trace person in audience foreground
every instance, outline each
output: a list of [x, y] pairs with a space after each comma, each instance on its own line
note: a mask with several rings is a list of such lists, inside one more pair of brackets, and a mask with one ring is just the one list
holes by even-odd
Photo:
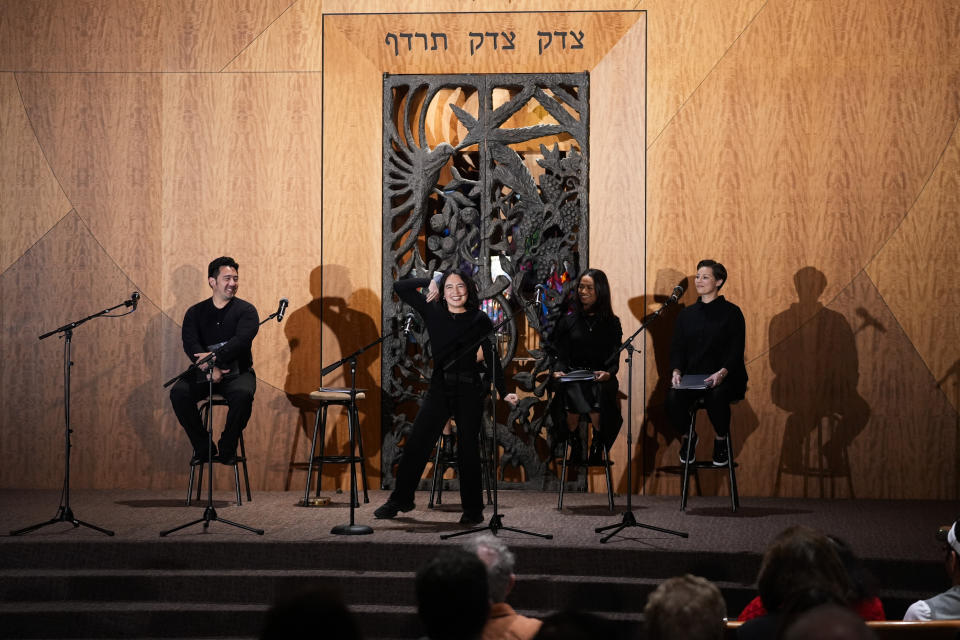
[[[864, 620], [873, 620], [880, 621], [886, 619], [883, 604], [877, 596], [874, 579], [855, 555], [847, 542], [835, 536], [827, 536], [828, 540], [832, 543], [845, 569], [850, 580], [854, 595], [853, 609]], [[745, 621], [767, 615], [767, 611], [760, 596], [756, 596], [743, 610], [736, 619], [740, 621]]]
[[960, 619], [960, 541], [958, 541], [958, 527], [960, 520], [957, 520], [948, 531], [947, 538], [945, 561], [945, 568], [952, 584], [951, 588], [929, 599], [915, 602], [908, 608], [904, 617], [904, 621], [920, 621]]
[[490, 533], [485, 533], [469, 540], [463, 545], [466, 550], [475, 554], [487, 566], [488, 585], [491, 604], [490, 614], [482, 633], [482, 640], [530, 640], [535, 636], [542, 624], [541, 620], [520, 615], [505, 601], [514, 586], [517, 578], [514, 573], [515, 560], [514, 555], [500, 538]]
[[722, 640], [725, 630], [726, 605], [720, 591], [714, 584], [703, 578], [688, 574], [668, 579], [657, 587], [651, 594], [644, 609], [647, 640], [669, 640], [680, 638], [687, 640]]
[[786, 620], [814, 606], [830, 602], [847, 606], [855, 600], [851, 583], [833, 544], [825, 535], [808, 527], [792, 526], [777, 535], [764, 553], [757, 580], [760, 597], [767, 614], [747, 621], [738, 629], [738, 638], [745, 640], [775, 638]]
[[487, 621], [490, 610], [487, 569], [483, 562], [474, 554], [460, 548], [442, 549], [438, 554], [418, 570], [415, 580], [415, 586], [418, 614], [429, 640], [480, 640], [482, 631]]

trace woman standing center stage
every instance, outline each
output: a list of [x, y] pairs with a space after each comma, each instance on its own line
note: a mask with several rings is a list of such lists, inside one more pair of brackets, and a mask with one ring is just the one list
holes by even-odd
[[[618, 386], [616, 375], [619, 365], [619, 356], [609, 362], [621, 344], [622, 330], [620, 320], [612, 311], [610, 288], [606, 274], [598, 269], [588, 269], [580, 276], [572, 313], [560, 319], [549, 340], [557, 354], [555, 378], [559, 378], [573, 370], [584, 370], [593, 373], [593, 380], [560, 383], [559, 391], [566, 413], [565, 424], [570, 433], [576, 431], [581, 415], [589, 415], [591, 422], [600, 437], [594, 439], [588, 462], [594, 464], [602, 464], [601, 444], [607, 451], [613, 445], [623, 422], [617, 396]], [[582, 461], [582, 450], [579, 436], [574, 436], [572, 457], [576, 462]]]
[[[434, 366], [429, 388], [406, 442], [397, 473], [396, 486], [386, 503], [373, 512], [377, 519], [388, 519], [415, 508], [414, 495], [432, 449], [448, 419], [452, 416], [456, 419], [459, 443], [457, 457], [462, 508], [461, 524], [480, 524], [483, 520], [483, 507], [479, 445], [484, 387], [476, 354], [476, 342], [482, 338], [483, 363], [493, 363], [493, 374], [499, 395], [510, 404], [517, 404], [517, 394], [507, 393], [498, 353], [494, 354], [488, 335], [494, 327], [491, 321], [479, 308], [477, 289], [470, 275], [456, 271], [446, 271], [438, 284], [434, 280], [413, 278], [394, 282], [394, 289], [400, 299], [415, 309], [424, 320], [433, 352]], [[429, 287], [425, 297], [416, 290], [423, 287]]]

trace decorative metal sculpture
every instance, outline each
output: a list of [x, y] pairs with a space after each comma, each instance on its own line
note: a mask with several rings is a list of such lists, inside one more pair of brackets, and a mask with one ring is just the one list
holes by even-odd
[[[547, 334], [580, 267], [587, 264], [589, 76], [584, 74], [384, 75], [383, 89], [383, 188], [382, 327], [394, 327], [407, 310], [392, 292], [393, 281], [458, 267], [474, 274], [486, 312], [508, 320], [500, 332], [500, 355], [506, 367], [518, 347], [516, 310], [522, 307], [527, 326], [542, 336]], [[389, 338], [383, 345], [381, 377], [384, 434], [381, 455], [382, 487], [390, 488], [403, 443], [431, 374], [428, 337], [421, 327], [406, 337]], [[544, 489], [548, 461], [535, 445], [546, 426], [549, 435], [552, 395], [546, 384], [553, 361], [544, 350], [528, 349], [532, 371], [519, 371], [512, 376], [530, 395], [511, 411], [506, 424], [497, 424], [499, 441], [504, 448], [501, 467], [523, 467], [527, 487]]]

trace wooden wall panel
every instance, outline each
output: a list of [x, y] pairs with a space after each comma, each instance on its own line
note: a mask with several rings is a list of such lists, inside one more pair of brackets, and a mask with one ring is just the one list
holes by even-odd
[[[0, 465], [0, 485], [8, 487], [58, 487], [63, 478], [63, 341], [54, 336], [39, 342], [38, 335], [124, 301], [131, 285], [76, 214], [69, 214], [0, 278], [0, 318], [3, 328], [2, 350], [7, 364], [0, 374], [7, 395], [2, 407], [4, 465]], [[74, 431], [71, 475], [74, 487], [120, 487], [141, 473], [138, 469], [155, 469], [150, 459], [163, 454], [166, 438], [158, 438], [158, 424], [131, 420], [131, 416], [143, 416], [145, 397], [133, 392], [149, 377], [160, 374], [154, 362], [144, 350], [143, 338], [156, 312], [147, 306], [124, 318], [98, 318], [74, 329], [72, 343], [71, 425]]]
[[956, 410], [960, 410], [960, 346], [954, 338], [960, 334], [960, 295], [945, 272], [949, 272], [957, 257], [957, 248], [960, 244], [960, 138], [956, 130], [926, 185], [896, 233], [867, 267], [867, 272], [876, 283], [891, 311], [937, 380], [940, 387]]
[[165, 71], [222, 71], [266, 29], [278, 19], [288, 7], [294, 4], [293, 0], [219, 0], [198, 3], [191, 0], [176, 0], [164, 3], [160, 26], [163, 44], [162, 64]]
[[[15, 3], [0, 6], [0, 69], [18, 73], [0, 76], [0, 221], [1, 358], [24, 366], [1, 374], [20, 402], [0, 408], [0, 486], [57, 486], [62, 452], [59, 344], [35, 340], [40, 331], [118, 301], [136, 287], [148, 294], [137, 315], [83, 326], [75, 338], [78, 394], [75, 486], [181, 487], [188, 447], [169, 409], [162, 382], [184, 365], [178, 326], [188, 305], [208, 295], [203, 269], [211, 256], [231, 252], [243, 264], [242, 294], [268, 315], [281, 295], [292, 302], [287, 326], [265, 326], [254, 348], [260, 387], [249, 434], [256, 488], [296, 488], [304, 477], [289, 464], [305, 456], [301, 395], [316, 385], [320, 366], [376, 335], [380, 301], [378, 260], [361, 259], [348, 238], [379, 248], [380, 73], [493, 70], [491, 50], [470, 57], [468, 39], [445, 64], [387, 53], [382, 33], [409, 18], [331, 14], [396, 13], [396, 4], [380, 0], [357, 7], [349, 0], [222, 0], [213, 3], [85, 0]], [[641, 163], [622, 129], [637, 123], [619, 120], [624, 90], [636, 68], [635, 22], [610, 13], [593, 19], [597, 48], [557, 60], [517, 47], [515, 70], [590, 70], [593, 77], [593, 245], [614, 282], [617, 309], [627, 331], [707, 254], [722, 259], [732, 271], [726, 294], [747, 313], [750, 392], [734, 416], [744, 495], [770, 495], [789, 414], [774, 398], [774, 360], [806, 339], [837, 341], [820, 327], [829, 309], [855, 330], [860, 393], [871, 416], [849, 448], [857, 497], [956, 497], [956, 409], [960, 403], [954, 295], [938, 267], [956, 261], [958, 157], [955, 129], [960, 112], [960, 18], [951, 0], [810, 2], [656, 0], [642, 5], [648, 21], [648, 205], [645, 225], [612, 194], [637, 188], [600, 147]], [[657, 416], [658, 376], [677, 306], [651, 328], [637, 381], [649, 405], [637, 450], [643, 453], [649, 492], [676, 493], [676, 478], [649, 470], [675, 461], [676, 442]], [[637, 8], [621, 0], [494, 0], [472, 11], [604, 11]], [[812, 265], [827, 278], [819, 308], [797, 309], [792, 333], [770, 337], [772, 323], [798, 301], [792, 277]], [[442, 29], [478, 30], [535, 18], [447, 15], [437, 18]], [[462, 11], [456, 0], [418, 0], [402, 7], [405, 12]], [[379, 442], [379, 407], [368, 405], [363, 425], [368, 447]], [[345, 93], [341, 112], [321, 99], [323, 85]], [[777, 492], [802, 496], [803, 484], [789, 476]], [[361, 374], [375, 384], [380, 362], [372, 355]], [[321, 123], [327, 123], [326, 168], [320, 165]], [[344, 486], [344, 475], [332, 471], [324, 486]], [[27, 301], [45, 301], [20, 324]], [[704, 492], [726, 492], [724, 482], [711, 480]], [[626, 453], [622, 436], [614, 458]]]
[[[590, 208], [590, 266], [604, 270], [611, 282], [614, 310], [621, 320], [625, 339], [639, 327], [640, 319], [631, 313], [628, 303], [630, 296], [644, 290], [645, 264], [629, 257], [642, 255], [645, 246], [646, 146], [646, 115], [641, 106], [647, 103], [645, 76], [647, 27], [644, 13], [632, 14], [636, 23], [601, 59], [591, 71]], [[626, 466], [627, 452], [626, 433], [627, 405], [623, 403], [624, 426], [622, 434], [611, 451], [618, 491], [626, 491]], [[642, 420], [644, 403], [642, 359], [638, 357], [633, 362], [633, 434], [635, 443]], [[622, 394], [628, 391], [628, 375], [624, 352], [620, 359], [619, 384]], [[592, 476], [594, 490], [605, 491], [603, 474], [595, 472]], [[641, 337], [634, 343], [640, 354], [644, 341]]]
[[14, 73], [0, 74], [0, 127], [3, 143], [0, 147], [0, 218], [0, 273], [9, 267], [71, 208], [50, 168], [27, 117]]
[[46, 0], [42, 2], [4, 2], [0, 8], [0, 68], [21, 71], [155, 71], [160, 69], [161, 40], [160, 35], [161, 12], [165, 4], [147, 0]]
[[128, 276], [147, 296], [156, 297], [160, 291], [161, 257], [157, 243], [160, 218], [160, 76], [141, 74], [21, 74], [19, 83], [25, 106], [40, 145], [53, 171], [77, 213], [112, 258]]

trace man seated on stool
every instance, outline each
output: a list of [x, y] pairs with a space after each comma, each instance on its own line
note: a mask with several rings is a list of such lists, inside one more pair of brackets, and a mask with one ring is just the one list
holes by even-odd
[[252, 304], [236, 297], [238, 286], [238, 265], [232, 258], [223, 256], [214, 260], [208, 265], [208, 283], [212, 291], [212, 297], [190, 307], [185, 314], [182, 329], [183, 349], [193, 363], [215, 351], [215, 358], [177, 381], [170, 391], [171, 402], [178, 420], [188, 435], [194, 450], [192, 464], [208, 461], [208, 436], [196, 403], [208, 396], [208, 377], [213, 381], [213, 392], [226, 398], [228, 410], [225, 426], [217, 447], [213, 447], [212, 454], [216, 460], [228, 464], [235, 463], [238, 440], [251, 415], [256, 379], [252, 364], [251, 344], [259, 329], [259, 315]]
[[[718, 466], [726, 465], [728, 456], [724, 438], [729, 432], [731, 412], [730, 403], [744, 398], [748, 376], [744, 365], [745, 325], [743, 314], [738, 306], [729, 302], [719, 293], [727, 278], [727, 271], [723, 265], [713, 260], [703, 260], [698, 263], [695, 284], [699, 297], [696, 303], [686, 307], [678, 314], [671, 346], [670, 361], [672, 372], [671, 388], [668, 392], [666, 405], [672, 426], [681, 438], [680, 462], [694, 462], [698, 438], [695, 431], [691, 442], [687, 442], [690, 412], [696, 401], [701, 397], [716, 435], [713, 450], [713, 465]], [[706, 374], [705, 389], [678, 389], [683, 374]]]

